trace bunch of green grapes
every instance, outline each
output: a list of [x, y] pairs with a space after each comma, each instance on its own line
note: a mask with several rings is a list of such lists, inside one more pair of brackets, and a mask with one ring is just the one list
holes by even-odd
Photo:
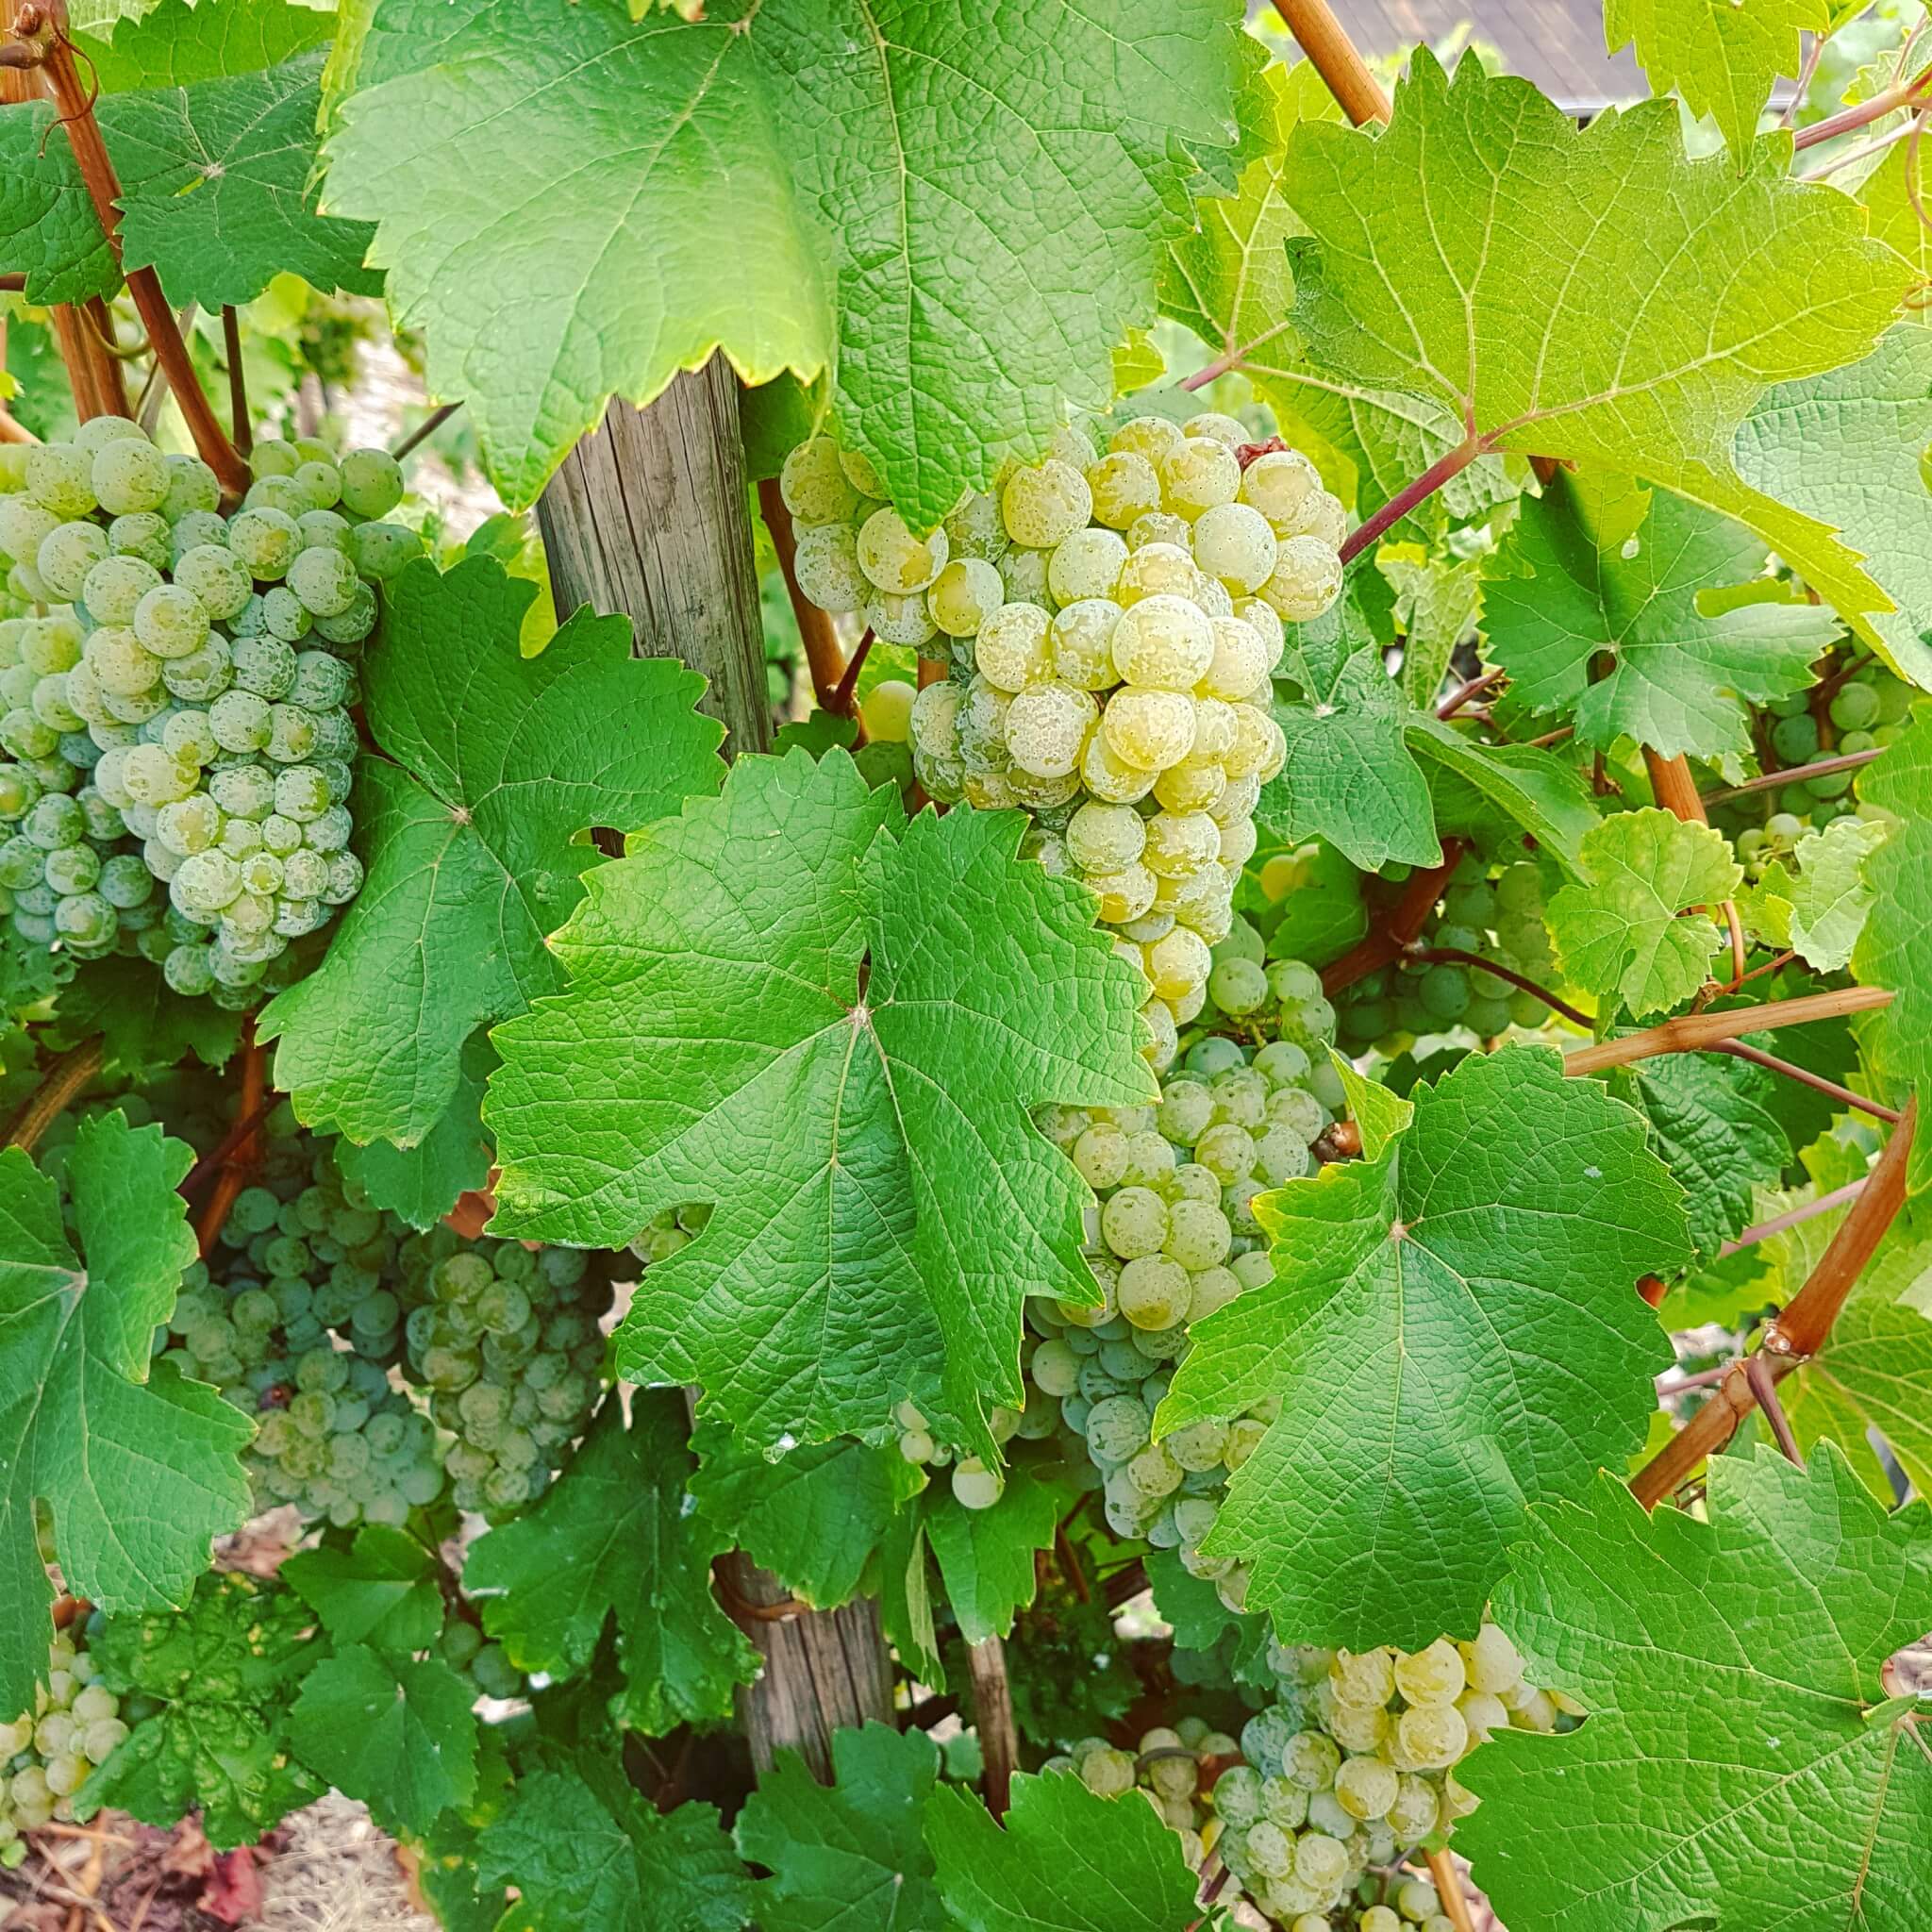
[[1145, 982], [1150, 1059], [1164, 1070], [1205, 1000], [1212, 945], [1228, 932], [1235, 886], [1257, 841], [1252, 815], [1262, 784], [1281, 768], [1286, 744], [1272, 714], [1272, 674], [1284, 647], [1283, 624], [1319, 617], [1340, 593], [1344, 511], [1303, 455], [1283, 449], [1241, 461], [1248, 432], [1235, 418], [1205, 413], [1181, 425], [1148, 416], [1123, 425], [1101, 454], [1079, 428], [1062, 429], [1044, 461], [1007, 469], [991, 495], [970, 494], [936, 530], [918, 535], [885, 503], [870, 464], [820, 437], [788, 457], [780, 487], [799, 528], [797, 572], [804, 593], [830, 612], [858, 612], [879, 639], [951, 658], [952, 676], [918, 691], [908, 721], [916, 775], [934, 799], [1032, 813], [1026, 850], [1055, 873], [1083, 878]]
[[34, 1707], [9, 1723], [0, 1722], [0, 1869], [15, 1869], [26, 1856], [23, 1836], [56, 1821], [73, 1821], [72, 1795], [95, 1767], [105, 1762], [129, 1732], [118, 1697], [102, 1683], [87, 1650], [78, 1647], [72, 1633], [58, 1632], [49, 1647], [47, 1681], [37, 1689]]
[[355, 653], [375, 625], [377, 583], [421, 549], [417, 534], [382, 519], [402, 498], [401, 471], [384, 451], [335, 455], [314, 439], [257, 444], [254, 481], [236, 514], [224, 518], [215, 474], [196, 458], [162, 454], [134, 422], [103, 416], [83, 424], [70, 442], [0, 448], [0, 554], [9, 591], [42, 613], [0, 623], [0, 891], [20, 938], [85, 959], [123, 950], [157, 959], [175, 991], [243, 1008], [293, 971], [277, 965], [292, 941], [320, 928], [360, 890], [362, 868], [350, 847]]
[[[1410, 957], [1365, 975], [1337, 996], [1341, 1038], [1352, 1052], [1377, 1046], [1393, 1054], [1419, 1036], [1464, 1029], [1485, 1040], [1507, 1032], [1512, 1024], [1534, 1029], [1548, 1024], [1550, 1009], [1543, 1002], [1479, 964]], [[1544, 917], [1545, 880], [1538, 864], [1521, 858], [1494, 872], [1481, 857], [1469, 853], [1458, 864], [1416, 943], [1421, 951], [1448, 950], [1473, 955], [1549, 987], [1557, 976]]]
[[510, 1660], [502, 1644], [487, 1641], [479, 1628], [473, 1623], [453, 1614], [447, 1619], [436, 1648], [442, 1660], [468, 1677], [480, 1696], [505, 1701], [521, 1696], [525, 1689], [525, 1676]]
[[602, 1391], [605, 1346], [599, 1321], [610, 1305], [609, 1286], [579, 1249], [532, 1248], [508, 1241], [466, 1241], [441, 1227], [403, 1242], [399, 1274], [411, 1305], [406, 1323], [408, 1372], [428, 1396], [431, 1414], [455, 1439], [446, 1462], [457, 1506], [496, 1519], [511, 1514], [541, 1494], [589, 1422]]

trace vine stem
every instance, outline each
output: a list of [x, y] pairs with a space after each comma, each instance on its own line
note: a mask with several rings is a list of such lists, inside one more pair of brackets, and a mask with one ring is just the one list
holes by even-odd
[[102, 1040], [96, 1036], [65, 1052], [51, 1063], [40, 1083], [16, 1110], [0, 1140], [31, 1155], [47, 1128], [100, 1070], [104, 1056]]
[[[200, 457], [212, 468], [225, 495], [240, 498], [251, 481], [250, 470], [215, 417], [194, 374], [187, 347], [153, 267], [125, 270], [124, 275], [158, 364], [166, 374]], [[123, 259], [118, 202], [122, 191], [94, 114], [92, 94], [80, 83], [68, 33], [65, 0], [45, 0], [55, 30], [45, 48], [43, 66], [77, 164], [116, 261]]]
[[394, 445], [389, 453], [398, 463], [411, 454], [461, 408], [461, 399], [441, 406]]
[[1766, 1357], [1761, 1353], [1749, 1356], [1743, 1362], [1747, 1382], [1759, 1410], [1764, 1416], [1780, 1449], [1790, 1461], [1802, 1468], [1804, 1457], [1776, 1392], [1776, 1379]]
[[[213, 1189], [195, 1225], [199, 1253], [204, 1261], [210, 1255], [236, 1200], [260, 1158], [259, 1133], [250, 1133], [231, 1151], [218, 1172]], [[261, 1110], [267, 1094], [266, 1050], [258, 1041], [253, 1014], [243, 1024], [242, 1079], [238, 1116], [244, 1121]]]
[[1738, 1236], [1720, 1244], [1719, 1258], [1723, 1258], [1848, 1204], [1857, 1198], [1867, 1185], [1862, 1177], [1744, 1229]]
[[1323, 970], [1321, 977], [1324, 994], [1331, 995], [1398, 958], [1418, 936], [1462, 856], [1465, 841], [1453, 838], [1441, 841], [1442, 858], [1435, 867], [1412, 874], [1386, 921]]
[[1926, 105], [1923, 97], [1932, 82], [1932, 66], [1927, 66], [1907, 81], [1899, 82], [1866, 100], [1797, 131], [1793, 137], [1793, 152], [1800, 152], [1866, 125], [1901, 108], [1916, 108]]
[[1462, 685], [1439, 706], [1436, 716], [1444, 723], [1451, 719], [1466, 705], [1491, 689], [1506, 677], [1506, 674], [1500, 667], [1485, 672]]
[[1276, 11], [1353, 124], [1358, 127], [1369, 122], [1388, 123], [1393, 116], [1390, 99], [1325, 0], [1273, 0]]
[[1338, 554], [1345, 566], [1486, 450], [1487, 440], [1472, 431], [1463, 441], [1436, 460], [1346, 536]]
[[1589, 1017], [1528, 976], [1516, 970], [1484, 958], [1480, 955], [1451, 947], [1419, 947], [1405, 949], [1408, 958], [1426, 962], [1445, 962], [1462, 964], [1489, 973], [1538, 999], [1578, 1026], [1590, 1031], [1593, 1024]]
[[1474, 1924], [1467, 1894], [1452, 1856], [1444, 1847], [1425, 1854], [1426, 1865], [1444, 1910], [1457, 1932], [1474, 1932]]
[[1817, 760], [1806, 765], [1760, 774], [1735, 785], [1703, 794], [1703, 802], [1707, 806], [1807, 779], [1853, 770], [1871, 762], [1881, 755], [1884, 747], [1874, 748]]
[[1899, 1112], [1798, 1065], [1741, 1042], [1729, 1041], [1717, 1043], [1712, 1050], [1734, 1057], [1806, 1085], [1849, 1108], [1865, 1112], [1891, 1124], [1896, 1124], [1901, 1117]]
[[231, 421], [230, 435], [238, 453], [244, 458], [252, 452], [252, 429], [241, 341], [238, 311], [231, 304], [222, 308], [222, 324], [228, 379]]
[[1222, 375], [1241, 367], [1251, 355], [1289, 328], [1291, 324], [1285, 321], [1271, 327], [1244, 344], [1230, 347], [1221, 356], [1180, 382], [1178, 386], [1184, 392], [1192, 393], [1208, 386]]
[[1681, 1015], [1654, 1027], [1574, 1050], [1566, 1057], [1565, 1073], [1583, 1076], [1667, 1053], [1705, 1050], [1741, 1035], [1889, 1006], [1895, 994], [1888, 989], [1852, 987], [1736, 1009]]
[[795, 568], [796, 540], [791, 517], [784, 502], [776, 477], [759, 479], [757, 489], [760, 513], [771, 538], [804, 645], [815, 697], [820, 708], [830, 710], [847, 666], [830, 615], [807, 598], [798, 584]]

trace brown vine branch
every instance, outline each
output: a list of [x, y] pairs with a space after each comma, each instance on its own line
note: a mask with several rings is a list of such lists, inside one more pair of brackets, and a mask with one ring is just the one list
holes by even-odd
[[1183, 392], [1193, 393], [1208, 386], [1224, 375], [1240, 368], [1251, 355], [1292, 325], [1285, 321], [1270, 327], [1249, 341], [1237, 347], [1230, 345], [1224, 354], [1180, 382], [1178, 386]]
[[810, 1607], [795, 1597], [786, 1596], [769, 1604], [754, 1602], [741, 1591], [726, 1572], [724, 1559], [722, 1556], [712, 1563], [712, 1582], [728, 1613], [738, 1622], [771, 1623], [787, 1622], [809, 1613]]
[[1574, 1050], [1566, 1056], [1565, 1072], [1573, 1076], [1594, 1074], [1662, 1054], [1714, 1049], [1721, 1042], [1742, 1035], [1885, 1007], [1895, 995], [1887, 989], [1852, 987], [1740, 1008], [1682, 1015], [1654, 1027]]
[[1722, 1242], [1718, 1254], [1722, 1258], [1846, 1205], [1861, 1193], [1867, 1182], [1860, 1178], [1785, 1211], [1764, 1222], [1745, 1228], [1736, 1238]]
[[229, 304], [222, 308], [222, 323], [229, 391], [231, 438], [239, 454], [245, 458], [252, 452], [252, 430], [237, 309]]
[[1454, 838], [1441, 841], [1442, 858], [1437, 866], [1412, 874], [1386, 921], [1322, 971], [1324, 993], [1332, 994], [1400, 958], [1407, 947], [1416, 940], [1463, 854], [1464, 841]]
[[391, 449], [390, 455], [399, 462], [411, 454], [458, 412], [462, 407], [462, 402], [458, 400], [439, 407]]
[[100, 1070], [104, 1058], [102, 1039], [94, 1037], [68, 1050], [50, 1064], [38, 1086], [25, 1100], [8, 1122], [0, 1142], [32, 1154], [48, 1126], [80, 1093]]
[[1407, 958], [1420, 961], [1458, 963], [1491, 974], [1538, 999], [1573, 1023], [1588, 1031], [1594, 1024], [1591, 1018], [1523, 973], [1458, 948], [1431, 946], [1406, 948]]
[[1344, 566], [1380, 539], [1380, 537], [1491, 446], [1489, 439], [1471, 432], [1462, 441], [1435, 461], [1346, 536], [1338, 553]]
[[1504, 680], [1507, 675], [1502, 669], [1496, 667], [1467, 682], [1453, 692], [1437, 708], [1438, 720], [1445, 722], [1452, 718], [1465, 706]]
[[1018, 1762], [1018, 1736], [1002, 1641], [996, 1634], [968, 1646], [968, 1663], [973, 1685], [975, 1726], [983, 1756], [983, 1792], [989, 1809], [995, 1818], [1004, 1817], [1009, 1807], [1011, 1780]]
[[[1230, 1869], [1223, 1864], [1199, 1893], [1197, 1904], [1205, 1907], [1212, 1904], [1225, 1886], [1230, 1876]], [[1208, 1923], [1209, 1913], [1204, 1912], [1190, 1923], [1185, 1932], [1199, 1932]]]
[[[858, 679], [874, 641], [874, 632], [869, 625], [862, 634], [842, 674], [828, 708], [837, 714], [858, 720], [856, 691]], [[865, 741], [864, 726], [859, 723], [858, 742]]]
[[1874, 747], [1864, 751], [1838, 755], [1801, 766], [1760, 774], [1733, 786], [1717, 790], [1702, 795], [1706, 805], [1716, 804], [1789, 784], [1856, 769], [1875, 759], [1882, 754], [1884, 747]]
[[187, 1196], [194, 1193], [227, 1162], [262, 1124], [277, 1104], [279, 1096], [269, 1091], [256, 1107], [240, 1117], [218, 1145], [196, 1161], [179, 1185], [177, 1191]]
[[[124, 272], [126, 284], [160, 367], [165, 371], [197, 450], [213, 470], [225, 494], [239, 498], [251, 482], [248, 467], [220, 425], [195, 376], [187, 346], [152, 267]], [[92, 92], [81, 84], [67, 31], [64, 0], [47, 0], [55, 31], [45, 49], [43, 68], [90, 198], [117, 261], [123, 257], [118, 205], [122, 191], [94, 114]]]
[[1358, 126], [1370, 122], [1388, 123], [1392, 117], [1391, 102], [1325, 0], [1274, 0], [1274, 8], [1353, 124]]
[[829, 614], [812, 603], [798, 585], [795, 568], [796, 541], [791, 517], [784, 503], [777, 478], [762, 478], [757, 486], [760, 513], [770, 534], [804, 646], [816, 700], [821, 708], [831, 710], [847, 665]]
[[1425, 1854], [1425, 1862], [1445, 1913], [1457, 1932], [1475, 1932], [1468, 1896], [1452, 1856], [1446, 1849], [1438, 1849]]
[[1798, 1065], [1740, 1041], [1719, 1041], [1711, 1050], [1741, 1059], [1805, 1085], [1838, 1101], [1842, 1106], [1867, 1113], [1893, 1124], [1902, 1117], [1899, 1112]]
[[1932, 67], [1924, 68], [1908, 81], [1900, 81], [1867, 99], [1797, 131], [1793, 137], [1794, 153], [1824, 143], [1876, 121], [1900, 108], [1915, 109], [1927, 104], [1924, 97], [1932, 83]]
[[[236, 1146], [220, 1168], [214, 1186], [195, 1224], [199, 1254], [205, 1261], [212, 1252], [234, 1204], [261, 1158], [259, 1134], [251, 1132]], [[267, 1094], [266, 1050], [258, 1041], [253, 1014], [243, 1023], [242, 1077], [238, 1115], [244, 1120], [260, 1110]]]
[[1745, 1375], [1759, 1412], [1763, 1415], [1780, 1449], [1790, 1461], [1803, 1468], [1804, 1457], [1776, 1392], [1775, 1378], [1770, 1364], [1762, 1354], [1752, 1354], [1744, 1361]]

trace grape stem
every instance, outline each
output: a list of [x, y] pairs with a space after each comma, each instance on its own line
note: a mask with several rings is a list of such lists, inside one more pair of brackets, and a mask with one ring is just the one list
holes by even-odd
[[1457, 1932], [1475, 1932], [1468, 1897], [1454, 1859], [1445, 1847], [1425, 1853], [1426, 1866], [1445, 1912]]
[[462, 407], [461, 399], [441, 406], [397, 442], [389, 452], [398, 463], [411, 454], [458, 412]]
[[[195, 1225], [199, 1256], [205, 1262], [212, 1251], [235, 1202], [261, 1159], [262, 1147], [258, 1130], [245, 1136], [221, 1165], [214, 1187]], [[260, 1109], [267, 1095], [266, 1051], [257, 1039], [254, 1015], [243, 1021], [239, 1117], [244, 1120]]]
[[1323, 992], [1330, 996], [1396, 959], [1416, 940], [1462, 856], [1465, 841], [1453, 838], [1441, 841], [1442, 858], [1435, 867], [1412, 874], [1381, 928], [1370, 933], [1322, 971]]
[[1724, 1041], [1716, 1043], [1711, 1050], [1729, 1055], [1806, 1085], [1849, 1108], [1864, 1112], [1895, 1124], [1901, 1117], [1900, 1112], [1797, 1065], [1738, 1041]]
[[1867, 1181], [1862, 1177], [1742, 1230], [1738, 1237], [1721, 1243], [1719, 1258], [1724, 1258], [1741, 1250], [1851, 1203], [1862, 1192]]
[[1002, 1641], [996, 1633], [968, 1646], [968, 1665], [973, 1685], [975, 1724], [983, 1754], [983, 1793], [989, 1810], [995, 1819], [1004, 1817], [1010, 1807], [1011, 1779], [1018, 1761], [1019, 1741]]
[[1880, 756], [1885, 747], [1874, 747], [1863, 751], [1838, 755], [1801, 766], [1763, 774], [1732, 786], [1703, 794], [1705, 805], [1718, 804], [1760, 791], [1856, 769], [1873, 761]]
[[1345, 537], [1338, 555], [1344, 565], [1376, 542], [1384, 534], [1489, 448], [1489, 440], [1471, 431], [1462, 441], [1449, 450]]
[[230, 435], [239, 454], [245, 458], [252, 452], [252, 429], [237, 309], [231, 304], [222, 308], [222, 323], [228, 378], [231, 420]]
[[[839, 715], [857, 719], [855, 696], [858, 678], [874, 641], [874, 632], [869, 625], [861, 636], [833, 694], [832, 701], [826, 708]], [[866, 741], [861, 722], [858, 741], [860, 744]]]
[[1712, 1049], [1721, 1041], [1779, 1026], [1874, 1009], [1890, 1005], [1895, 996], [1890, 990], [1857, 986], [1740, 1008], [1681, 1015], [1654, 1027], [1575, 1050], [1566, 1055], [1565, 1073], [1574, 1076], [1591, 1074], [1661, 1054]]
[[48, 1126], [78, 1095], [100, 1070], [103, 1060], [103, 1043], [99, 1036], [81, 1042], [58, 1058], [49, 1066], [41, 1082], [20, 1106], [0, 1137], [0, 1145], [16, 1146], [31, 1156]]
[[1804, 1468], [1804, 1457], [1776, 1392], [1775, 1380], [1770, 1364], [1760, 1352], [1745, 1357], [1744, 1365], [1745, 1376], [1759, 1411], [1763, 1414], [1781, 1451], [1792, 1464]]
[[1388, 123], [1393, 116], [1389, 97], [1332, 10], [1327, 0], [1274, 0], [1274, 8], [1353, 124], [1358, 127], [1369, 122]]
[[1446, 722], [1455, 716], [1463, 707], [1492, 688], [1505, 678], [1507, 674], [1502, 669], [1492, 669], [1463, 684], [1438, 707], [1437, 715], [1439, 721]]
[[1222, 375], [1241, 367], [1251, 355], [1289, 328], [1291, 324], [1286, 320], [1269, 328], [1245, 344], [1228, 347], [1225, 353], [1179, 383], [1178, 387], [1185, 392], [1192, 393], [1208, 386]]
[[759, 510], [771, 537], [804, 647], [816, 700], [821, 708], [830, 709], [845, 670], [845, 660], [830, 615], [808, 600], [799, 586], [795, 567], [796, 545], [792, 521], [775, 476], [759, 479], [757, 489]]
[[176, 1190], [184, 1195], [193, 1194], [252, 1136], [276, 1104], [279, 1096], [268, 1092], [257, 1107], [238, 1120], [216, 1148], [197, 1160]]
[[1932, 85], [1932, 66], [1926, 67], [1907, 81], [1898, 82], [1865, 100], [1798, 130], [1793, 137], [1793, 152], [1801, 152], [1874, 123], [1900, 108], [1915, 109], [1926, 105], [1925, 93]]
[[1413, 946], [1404, 949], [1408, 958], [1427, 963], [1444, 962], [1465, 965], [1492, 974], [1538, 999], [1584, 1030], [1590, 1031], [1594, 1024], [1591, 1018], [1528, 976], [1518, 971], [1459, 948]]

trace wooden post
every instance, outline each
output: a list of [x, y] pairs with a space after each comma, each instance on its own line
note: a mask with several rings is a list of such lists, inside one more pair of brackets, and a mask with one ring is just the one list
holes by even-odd
[[[768, 749], [772, 736], [749, 502], [740, 435], [737, 382], [722, 357], [676, 380], [643, 411], [613, 401], [599, 430], [582, 439], [546, 488], [538, 507], [557, 608], [561, 615], [581, 605], [631, 616], [640, 655], [676, 658], [707, 676], [704, 708], [727, 726], [726, 755]], [[739, 1620], [766, 1660], [762, 1676], [739, 1696], [741, 1718], [761, 1775], [779, 1749], [796, 1749], [822, 1782], [832, 1782], [832, 1731], [891, 1718], [891, 1676], [876, 1600], [861, 1599], [834, 1611], [758, 1612], [787, 1602], [784, 1587], [739, 1552], [719, 1566]]]
[[703, 371], [680, 376], [644, 411], [614, 399], [600, 427], [581, 440], [545, 488], [537, 510], [559, 617], [587, 603], [601, 613], [624, 612], [632, 619], [640, 656], [678, 658], [705, 675], [708, 688], [700, 707], [728, 728], [727, 752], [768, 750], [772, 737], [752, 534], [740, 430], [737, 382], [724, 358], [715, 356]]

